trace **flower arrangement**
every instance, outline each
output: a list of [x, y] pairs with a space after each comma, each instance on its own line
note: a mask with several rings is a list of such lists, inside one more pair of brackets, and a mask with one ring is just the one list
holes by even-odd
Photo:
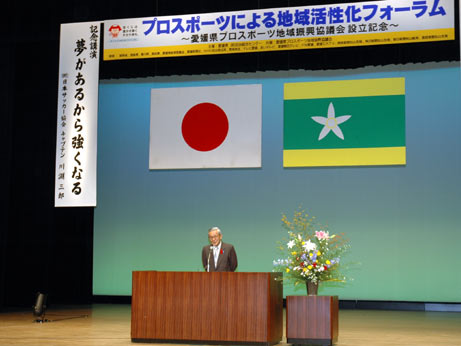
[[282, 253], [282, 257], [273, 261], [274, 271], [282, 271], [286, 277], [296, 285], [300, 283], [312, 283], [316, 284], [327, 281], [345, 282], [346, 278], [340, 271], [340, 264], [341, 258], [350, 248], [349, 242], [343, 235], [331, 234], [324, 229], [320, 229], [315, 221], [315, 217], [311, 217], [303, 210], [300, 208], [295, 212], [292, 220], [288, 220], [287, 216], [283, 213], [282, 220], [282, 226], [287, 232], [289, 238], [279, 243], [279, 248]]

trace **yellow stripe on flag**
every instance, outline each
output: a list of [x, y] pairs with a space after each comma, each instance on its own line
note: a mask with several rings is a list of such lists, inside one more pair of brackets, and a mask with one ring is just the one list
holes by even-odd
[[337, 166], [351, 166], [386, 165], [406, 165], [406, 147], [388, 147], [384, 148], [365, 148], [343, 149], [325, 149], [303, 150], [283, 150], [283, 163], [284, 167], [314, 167]]
[[405, 78], [382, 78], [380, 79], [370, 79], [354, 80], [332, 81], [312, 82], [290, 83], [284, 84], [284, 100], [307, 99], [332, 98], [345, 97], [377, 96], [392, 95], [405, 95]]

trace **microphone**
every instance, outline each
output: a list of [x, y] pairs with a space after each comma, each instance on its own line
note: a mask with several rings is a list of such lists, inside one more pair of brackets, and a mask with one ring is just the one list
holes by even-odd
[[210, 270], [210, 259], [211, 253], [213, 250], [214, 246], [212, 245], [210, 245], [208, 257], [207, 262], [207, 272], [211, 271]]

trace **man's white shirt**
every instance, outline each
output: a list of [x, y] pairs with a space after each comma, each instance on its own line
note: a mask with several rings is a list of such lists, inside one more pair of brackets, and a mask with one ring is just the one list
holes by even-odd
[[221, 242], [217, 245], [219, 246], [213, 246], [213, 250], [214, 260], [215, 268], [217, 267], [218, 257], [220, 253], [222, 242]]

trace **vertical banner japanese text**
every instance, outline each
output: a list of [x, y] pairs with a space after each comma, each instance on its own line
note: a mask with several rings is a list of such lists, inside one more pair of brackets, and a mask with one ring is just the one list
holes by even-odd
[[96, 206], [96, 176], [97, 154], [97, 115], [99, 71], [100, 22], [61, 24], [58, 101], [55, 188], [55, 207], [82, 206]]

